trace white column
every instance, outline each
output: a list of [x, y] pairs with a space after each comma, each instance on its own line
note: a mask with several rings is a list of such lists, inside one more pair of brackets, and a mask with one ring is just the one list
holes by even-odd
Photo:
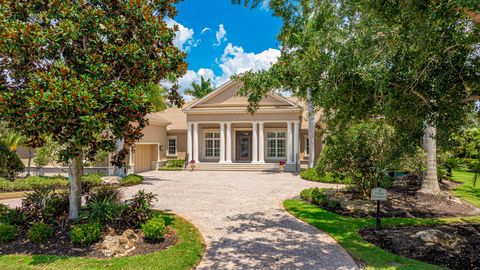
[[131, 147], [130, 145], [129, 158], [129, 165], [127, 170], [127, 174], [133, 174], [135, 172], [134, 157], [134, 145], [132, 145]]
[[293, 147], [294, 151], [293, 152], [293, 159], [294, 163], [298, 163], [297, 156], [299, 156], [299, 145], [300, 141], [299, 134], [299, 123], [300, 125], [299, 121], [295, 121], [297, 122], [294, 122], [294, 143]]
[[220, 123], [220, 152], [219, 163], [225, 163], [225, 125], [224, 123]]
[[192, 136], [192, 125], [191, 123], [187, 123], [187, 153], [188, 157], [187, 164], [191, 160], [193, 159], [193, 155]]
[[231, 128], [231, 124], [232, 123], [228, 122], [226, 124], [226, 158], [225, 162], [228, 163], [232, 163], [232, 147]]
[[259, 158], [258, 162], [263, 164], [264, 162], [265, 164], [264, 157], [264, 139], [265, 141], [264, 134], [264, 124], [265, 123], [261, 122], [259, 124], [259, 147], [258, 145], [259, 151]]
[[195, 161], [195, 162], [199, 163], [199, 136], [198, 127], [198, 123], [194, 123], [193, 126], [194, 126], [193, 135], [193, 150], [194, 154], [193, 158]]
[[291, 122], [287, 122], [287, 163], [292, 163], [293, 138], [292, 127]]
[[253, 135], [252, 144], [252, 162], [253, 164], [258, 163], [258, 139], [257, 126], [257, 122], [253, 122], [252, 125], [252, 137]]

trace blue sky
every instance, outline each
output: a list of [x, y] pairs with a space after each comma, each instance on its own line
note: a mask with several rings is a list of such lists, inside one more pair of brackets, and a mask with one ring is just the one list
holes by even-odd
[[186, 0], [178, 4], [178, 15], [174, 21], [169, 21], [169, 25], [178, 24], [179, 29], [174, 42], [176, 46], [188, 53], [187, 61], [189, 65], [188, 73], [178, 81], [182, 89], [186, 89], [193, 81], [199, 81], [201, 75], [212, 80], [215, 86], [221, 85], [232, 75], [244, 72], [248, 70], [256, 70], [265, 69], [271, 66], [280, 54], [278, 42], [276, 38], [281, 26], [281, 20], [273, 16], [266, 6], [252, 10], [239, 5], [234, 5], [228, 0]]

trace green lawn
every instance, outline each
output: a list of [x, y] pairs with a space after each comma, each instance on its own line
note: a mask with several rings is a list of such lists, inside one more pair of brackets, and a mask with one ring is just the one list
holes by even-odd
[[201, 234], [193, 225], [181, 217], [170, 214], [163, 214], [165, 220], [176, 232], [179, 237], [179, 243], [167, 249], [151, 254], [137, 256], [102, 260], [98, 259], [91, 259], [75, 257], [67, 257], [36, 255], [31, 256], [23, 255], [6, 255], [0, 256], [0, 269], [99, 269], [163, 269], [168, 270], [193, 269], [200, 261], [204, 253], [205, 247]]
[[480, 182], [479, 180], [475, 186], [473, 184], [473, 179], [474, 173], [470, 172], [462, 171], [453, 171], [453, 181], [464, 183], [456, 188], [451, 192], [456, 196], [470, 202], [480, 208]]
[[[393, 254], [363, 240], [358, 232], [362, 228], [373, 227], [375, 223], [375, 218], [354, 218], [338, 215], [308, 203], [298, 200], [285, 200], [284, 207], [289, 213], [329, 234], [354, 257], [361, 260], [367, 264], [367, 269], [443, 269], [439, 267], [403, 257]], [[382, 225], [424, 225], [445, 223], [468, 222], [480, 222], [480, 217], [469, 217], [467, 218], [422, 219], [404, 218], [388, 218], [382, 219]]]

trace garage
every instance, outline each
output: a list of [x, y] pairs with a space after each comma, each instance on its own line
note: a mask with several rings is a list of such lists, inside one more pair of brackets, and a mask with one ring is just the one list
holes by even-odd
[[134, 172], [136, 173], [145, 172], [147, 171], [154, 170], [153, 165], [157, 159], [157, 145], [151, 144], [136, 144], [135, 146], [134, 165]]

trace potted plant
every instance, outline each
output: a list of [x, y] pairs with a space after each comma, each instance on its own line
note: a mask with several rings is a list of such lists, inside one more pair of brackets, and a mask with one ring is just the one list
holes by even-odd
[[195, 165], [196, 161], [195, 160], [191, 160], [189, 163], [191, 171], [193, 172], [195, 168]]
[[283, 160], [279, 162], [279, 168], [281, 172], [284, 172], [285, 170], [285, 161]]

